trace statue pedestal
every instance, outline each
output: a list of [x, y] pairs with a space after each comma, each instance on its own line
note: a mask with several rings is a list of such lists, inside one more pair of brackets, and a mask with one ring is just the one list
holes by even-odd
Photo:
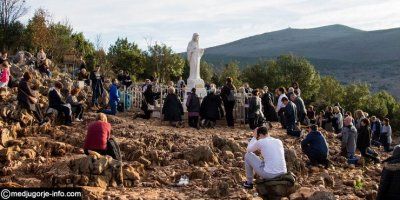
[[191, 92], [192, 88], [196, 88], [196, 94], [197, 94], [199, 98], [204, 98], [207, 94], [207, 92], [205, 86], [204, 80], [200, 78], [201, 79], [188, 79], [187, 81], [186, 90], [185, 99], [188, 97], [186, 97], [188, 92]]

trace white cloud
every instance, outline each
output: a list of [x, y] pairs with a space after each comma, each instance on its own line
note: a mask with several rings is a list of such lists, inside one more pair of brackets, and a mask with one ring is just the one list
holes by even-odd
[[201, 44], [205, 47], [218, 45], [248, 36], [290, 27], [307, 28], [333, 24], [343, 24], [366, 30], [400, 27], [400, 13], [397, 8], [400, 8], [400, 1], [394, 0], [285, 0], [278, 1], [274, 0], [203, 0], [199, 1], [189, 0], [149, 0], [145, 1], [133, 0], [66, 0], [62, 1], [52, 0], [28, 0], [31, 10], [29, 16], [24, 17], [24, 22], [33, 15], [34, 10], [40, 7], [47, 9], [52, 15], [55, 21], [63, 21], [67, 18], [76, 31], [81, 31], [93, 41], [100, 34], [106, 47], [112, 43], [119, 37], [128, 37], [129, 40], [137, 42], [144, 49], [146, 45], [145, 38], [150, 38], [154, 41], [159, 41], [171, 46], [177, 51], [183, 51], [193, 32], [199, 32], [201, 36]]

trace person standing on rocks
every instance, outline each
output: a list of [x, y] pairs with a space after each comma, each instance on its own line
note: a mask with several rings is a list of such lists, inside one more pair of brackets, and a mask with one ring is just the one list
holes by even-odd
[[71, 126], [72, 124], [72, 116], [71, 105], [63, 101], [61, 96], [60, 91], [63, 87], [62, 83], [57, 81], [55, 83], [53, 88], [50, 88], [48, 96], [49, 104], [49, 108], [51, 108], [56, 109], [59, 113], [63, 113], [64, 115], [64, 124], [68, 126]]
[[262, 104], [261, 99], [259, 96], [259, 90], [257, 89], [251, 91], [253, 96], [252, 96], [249, 101], [249, 106], [248, 113], [249, 123], [250, 129], [254, 130], [256, 128], [262, 125], [265, 121], [264, 115], [262, 111]]
[[199, 98], [196, 94], [196, 88], [192, 88], [191, 92], [188, 96], [186, 103], [188, 114], [189, 126], [195, 128], [199, 128], [199, 124], [198, 124], [200, 108], [200, 102]]
[[343, 116], [341, 112], [339, 107], [338, 106], [334, 106], [336, 107], [333, 107], [333, 111], [332, 126], [334, 130], [335, 133], [337, 134], [341, 133], [341, 132], [343, 128]]
[[325, 166], [325, 168], [329, 168], [329, 159], [328, 161], [329, 150], [328, 145], [324, 136], [318, 130], [318, 126], [316, 125], [312, 125], [308, 126], [308, 132], [309, 132], [306, 137], [301, 143], [301, 147], [302, 151], [306, 154], [310, 161], [309, 165], [316, 165], [321, 164]]
[[355, 155], [356, 146], [357, 136], [357, 130], [353, 124], [353, 118], [350, 116], [349, 116], [344, 119], [344, 126], [342, 132], [342, 139], [341, 143], [342, 153], [343, 154], [349, 159], [353, 159]]
[[371, 146], [371, 134], [370, 123], [369, 119], [365, 118], [361, 121], [360, 131], [357, 137], [357, 148], [359, 149], [362, 156], [363, 157], [373, 160], [375, 163], [379, 163], [379, 159], [376, 157], [376, 153], [374, 151], [373, 153], [371, 149], [368, 148]]
[[93, 110], [97, 110], [99, 109], [99, 105], [98, 100], [103, 94], [104, 90], [103, 85], [103, 78], [101, 75], [100, 68], [101, 70], [100, 66], [96, 66], [98, 67], [93, 71], [90, 74], [91, 85], [92, 91], [92, 108]]
[[389, 152], [393, 150], [390, 146], [392, 142], [392, 136], [391, 138], [392, 133], [392, 129], [390, 125], [390, 122], [388, 118], [385, 118], [383, 121], [383, 127], [382, 125], [381, 130], [380, 141], [386, 152]]
[[272, 122], [278, 121], [278, 117], [276, 111], [275, 113], [274, 100], [274, 96], [269, 90], [267, 86], [264, 86], [264, 93], [262, 97], [261, 98], [264, 115], [267, 121]]
[[[281, 140], [274, 138], [269, 135], [267, 127], [258, 127], [253, 133], [253, 137], [250, 141], [247, 148], [247, 152], [244, 158], [245, 159], [246, 181], [243, 185], [246, 189], [252, 189], [253, 187], [254, 172], [262, 178], [265, 179], [272, 179], [287, 173], [286, 162], [285, 160], [283, 144]], [[258, 150], [261, 151], [261, 154], [264, 159], [265, 160], [261, 160], [254, 152]]]
[[42, 112], [37, 98], [32, 91], [28, 84], [31, 79], [29, 72], [24, 72], [23, 77], [20, 81], [18, 87], [18, 92], [17, 96], [18, 104], [20, 108], [25, 109], [32, 112], [39, 123], [39, 124], [43, 124], [44, 122]]
[[371, 124], [372, 140], [372, 145], [377, 146], [381, 145], [380, 144], [379, 140], [380, 136], [381, 126], [381, 121], [376, 116], [372, 116], [371, 119]]
[[233, 110], [235, 106], [236, 100], [235, 98], [236, 88], [233, 84], [233, 81], [231, 77], [229, 77], [226, 79], [226, 83], [223, 87], [221, 91], [221, 96], [223, 100], [224, 104], [225, 112], [226, 119], [228, 127], [234, 128], [234, 123]]
[[301, 136], [301, 131], [297, 129], [296, 122], [297, 124], [297, 110], [296, 106], [293, 102], [289, 101], [287, 97], [283, 97], [281, 101], [285, 107], [284, 108], [284, 119], [287, 132], [287, 134], [292, 136], [299, 137]]
[[110, 88], [109, 95], [110, 97], [109, 102], [110, 110], [106, 110], [102, 111], [103, 113], [111, 115], [116, 115], [117, 111], [117, 108], [120, 101], [120, 96], [118, 88], [118, 80], [114, 78], [112, 81], [112, 84]]

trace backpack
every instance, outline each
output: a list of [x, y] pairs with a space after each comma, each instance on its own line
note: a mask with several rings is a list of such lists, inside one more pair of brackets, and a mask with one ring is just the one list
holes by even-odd
[[112, 138], [111, 138], [107, 140], [107, 146], [109, 147], [110, 151], [110, 153], [113, 154], [109, 156], [111, 156], [115, 159], [121, 161], [122, 159], [120, 150], [119, 146], [116, 141]]

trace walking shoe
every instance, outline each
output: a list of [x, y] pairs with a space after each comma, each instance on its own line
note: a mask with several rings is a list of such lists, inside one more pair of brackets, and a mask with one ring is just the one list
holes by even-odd
[[246, 183], [248, 182], [246, 180], [243, 184], [243, 187], [246, 189], [253, 189], [253, 184]]

